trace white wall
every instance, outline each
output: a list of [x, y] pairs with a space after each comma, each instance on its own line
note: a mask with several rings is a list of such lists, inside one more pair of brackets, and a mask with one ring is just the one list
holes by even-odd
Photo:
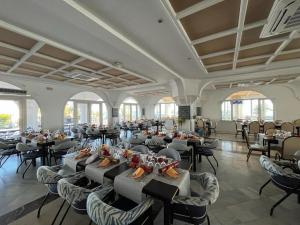
[[287, 121], [291, 121], [300, 118], [300, 101], [294, 94], [290, 88], [286, 85], [271, 85], [267, 86], [263, 86], [253, 87], [246, 89], [237, 88], [216, 90], [205, 90], [201, 99], [201, 103], [203, 116], [214, 119], [219, 120], [221, 119], [221, 105], [222, 101], [226, 99], [230, 94], [240, 90], [251, 90], [259, 92], [263, 94], [269, 98], [273, 101], [275, 113], [274, 117], [275, 121], [277, 119]]

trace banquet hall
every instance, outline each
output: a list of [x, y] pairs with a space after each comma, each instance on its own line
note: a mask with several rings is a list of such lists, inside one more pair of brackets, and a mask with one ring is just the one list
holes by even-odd
[[300, 0], [25, 0], [0, 0], [0, 225], [188, 225], [299, 225], [300, 217], [300, 16]]

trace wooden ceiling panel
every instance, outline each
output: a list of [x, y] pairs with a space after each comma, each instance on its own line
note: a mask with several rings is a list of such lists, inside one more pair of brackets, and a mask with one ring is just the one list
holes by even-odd
[[241, 46], [243, 46], [259, 42], [274, 39], [284, 37], [288, 37], [289, 33], [282, 34], [274, 36], [267, 38], [261, 38], [259, 37], [262, 29], [262, 27], [258, 27], [256, 28], [252, 28], [254, 29], [247, 30], [243, 32], [242, 37]]
[[288, 46], [284, 49], [285, 51], [288, 50], [299, 49], [300, 47], [300, 38], [298, 38], [293, 40], [287, 45]]
[[211, 72], [225, 70], [231, 70], [233, 66], [232, 64], [228, 64], [228, 65], [219, 66], [208, 68], [207, 69], [208, 72]]
[[15, 63], [15, 61], [4, 59], [5, 58], [0, 58], [0, 64], [9, 66], [13, 66]]
[[24, 63], [20, 65], [19, 68], [22, 68], [31, 70], [44, 73], [48, 73], [52, 71], [51, 70], [44, 68], [33, 65], [25, 64]]
[[133, 75], [127, 74], [125, 75], [120, 76], [121, 78], [131, 81], [139, 79], [139, 78]]
[[44, 75], [44, 73], [33, 71], [26, 70], [21, 68], [16, 68], [18, 69], [13, 70], [12, 73], [23, 75], [26, 75], [35, 77], [39, 77], [43, 75]]
[[236, 36], [235, 34], [233, 35], [231, 35], [216, 39], [206, 42], [195, 45], [195, 47], [197, 51], [199, 56], [208, 54], [220, 51], [227, 50], [235, 48], [235, 44]]
[[24, 53], [17, 51], [16, 51], [6, 48], [0, 46], [0, 55], [11, 57], [16, 59], [20, 59], [24, 54]]
[[11, 67], [0, 63], [0, 71], [5, 72], [9, 70], [10, 68]]
[[85, 60], [77, 64], [79, 65], [93, 70], [98, 70], [108, 67], [104, 65], [93, 61], [88, 59]]
[[[140, 84], [144, 84], [149, 83], [151, 82], [143, 79], [140, 79], [138, 80], [133, 81]], [[130, 86], [131, 86], [131, 85], [127, 85]], [[135, 84], [131, 84], [133, 85]]]
[[126, 82], [124, 80], [116, 78], [113, 78], [109, 80], [110, 82], [117, 83], [121, 83]]
[[55, 75], [50, 75], [52, 76], [47, 76], [47, 80], [48, 79], [59, 81], [65, 81], [68, 79], [66, 77]]
[[202, 59], [202, 62], [206, 65], [211, 65], [220, 63], [231, 62], [233, 61], [233, 58], [234, 54], [233, 53], [229, 53], [229, 54], [220, 55], [220, 56], [213, 57]]
[[241, 62], [237, 63], [237, 67], [242, 67], [247, 66], [258, 65], [263, 64], [269, 59], [267, 58], [261, 58], [263, 59], [248, 60], [250, 61]]
[[32, 39], [16, 33], [5, 29], [0, 27], [0, 42], [2, 42], [22, 48], [29, 50], [30, 49], [37, 43], [37, 41]]
[[44, 45], [38, 52], [42, 54], [56, 58], [62, 60], [69, 62], [73, 61], [74, 60], [80, 56], [78, 56], [73, 54], [58, 48], [48, 45]]
[[220, 3], [214, 5], [204, 10], [198, 12], [186, 17], [181, 20], [182, 24], [186, 31], [190, 39], [193, 40], [212, 34], [218, 32], [237, 27], [238, 23], [239, 13], [240, 0], [227, 0]]
[[119, 76], [126, 73], [123, 73], [125, 72], [115, 69], [109, 69], [111, 70], [104, 71], [104, 73], [114, 76]]
[[204, 1], [202, 0], [170, 0], [170, 2], [175, 12], [178, 12], [183, 10], [199, 2]]
[[64, 64], [59, 63], [55, 61], [50, 60], [35, 56], [31, 56], [27, 61], [29, 62], [33, 62], [34, 63], [43, 65], [48, 66], [54, 68], [58, 68], [62, 66]]
[[245, 20], [245, 24], [247, 24], [255, 22], [260, 20], [267, 19], [271, 9], [274, 2], [274, 0], [250, 0], [248, 3], [247, 12]]
[[251, 57], [262, 55], [269, 54], [273, 54], [280, 45], [280, 43], [273, 43], [275, 44], [267, 45], [266, 45], [259, 47], [243, 50], [239, 52], [239, 59], [241, 59]]
[[300, 58], [300, 52], [295, 52], [297, 53], [283, 54], [278, 56], [272, 61], [277, 61], [290, 60]]

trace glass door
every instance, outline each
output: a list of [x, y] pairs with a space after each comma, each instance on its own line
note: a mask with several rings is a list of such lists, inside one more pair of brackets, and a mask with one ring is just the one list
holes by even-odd
[[81, 124], [88, 123], [88, 104], [86, 103], [77, 103], [77, 124]]
[[94, 104], [91, 104], [91, 124], [94, 124], [99, 125], [100, 123], [100, 104], [96, 103], [92, 103]]
[[125, 121], [131, 121], [131, 105], [127, 104], [124, 104], [124, 115]]

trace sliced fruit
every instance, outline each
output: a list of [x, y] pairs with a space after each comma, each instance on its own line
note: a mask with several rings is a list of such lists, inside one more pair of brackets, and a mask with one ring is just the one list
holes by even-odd
[[107, 158], [104, 158], [104, 160], [102, 160], [99, 164], [100, 167], [105, 167], [109, 165], [111, 161]]
[[132, 175], [133, 178], [135, 179], [141, 177], [144, 173], [145, 172], [143, 168], [139, 167]]
[[167, 175], [173, 178], [177, 178], [178, 177], [178, 173], [175, 169], [174, 170], [171, 166], [166, 172]]

